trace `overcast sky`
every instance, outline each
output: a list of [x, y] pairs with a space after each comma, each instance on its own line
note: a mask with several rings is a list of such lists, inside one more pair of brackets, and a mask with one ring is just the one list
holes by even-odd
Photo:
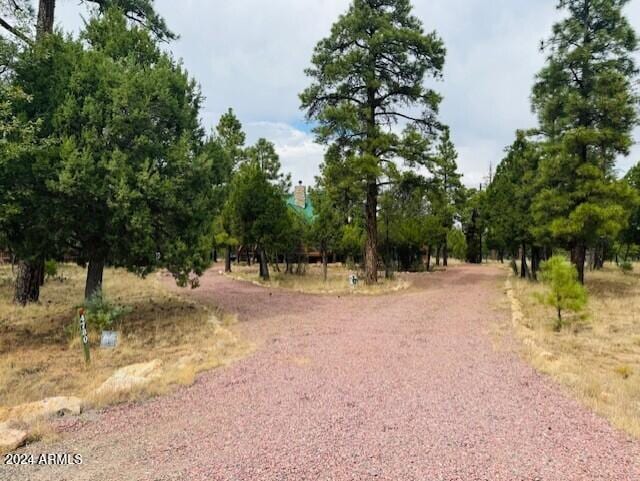
[[[309, 64], [313, 48], [320, 39], [328, 35], [331, 24], [348, 8], [349, 0], [156, 0], [156, 8], [180, 39], [169, 47], [201, 85], [206, 100], [202, 114], [204, 125], [209, 131], [226, 108], [233, 107], [245, 128], [250, 142], [264, 136], [276, 144], [285, 170], [293, 173], [293, 179], [312, 184], [323, 156], [323, 148], [315, 144], [299, 108], [298, 94], [310, 83], [303, 71]], [[538, 50], [540, 40], [549, 37], [552, 24], [562, 16], [555, 8], [556, 0], [414, 0], [415, 13], [422, 21], [426, 31], [436, 30], [443, 39], [447, 49], [444, 79], [432, 84], [444, 97], [441, 109], [441, 120], [451, 126], [452, 136], [459, 152], [459, 165], [467, 184], [475, 186], [487, 175], [490, 163], [496, 164], [503, 156], [503, 149], [513, 141], [515, 129], [536, 126], [530, 107], [529, 97], [535, 73], [542, 67], [544, 59]], [[65, 29], [77, 29], [84, 9], [78, 6], [79, 0], [60, 0], [57, 15], [58, 22]], [[640, 0], [633, 0], [625, 10], [632, 24], [640, 27]], [[630, 156], [619, 161], [619, 171], [624, 172], [640, 159], [640, 149], [637, 145]], [[639, 129], [635, 140], [640, 140]]]

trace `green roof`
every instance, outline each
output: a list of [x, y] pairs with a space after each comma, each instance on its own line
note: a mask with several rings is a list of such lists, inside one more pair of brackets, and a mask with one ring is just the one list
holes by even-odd
[[306, 196], [305, 203], [305, 207], [303, 208], [297, 205], [295, 201], [295, 195], [290, 195], [287, 199], [287, 205], [295, 211], [302, 215], [307, 221], [312, 222], [315, 215], [312, 203], [308, 195]]

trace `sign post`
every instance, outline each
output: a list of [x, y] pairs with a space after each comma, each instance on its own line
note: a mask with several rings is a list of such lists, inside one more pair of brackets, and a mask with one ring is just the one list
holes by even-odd
[[90, 356], [88, 334], [86, 322], [86, 318], [84, 313], [84, 309], [80, 309], [79, 314], [79, 320], [81, 341], [83, 346], [85, 361], [86, 365], [90, 363]]

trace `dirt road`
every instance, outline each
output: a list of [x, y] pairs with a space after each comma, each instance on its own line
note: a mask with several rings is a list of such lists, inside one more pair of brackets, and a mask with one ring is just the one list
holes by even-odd
[[611, 428], [607, 422], [583, 408], [549, 380], [534, 372], [505, 345], [495, 347], [492, 327], [509, 319], [503, 300], [504, 271], [495, 268], [463, 266], [444, 273], [412, 276], [414, 287], [404, 292], [378, 297], [313, 296], [265, 289], [225, 278], [212, 271], [203, 280], [201, 288], [190, 295], [240, 314], [239, 330], [258, 345], [255, 353], [242, 361], [199, 377], [195, 385], [145, 403], [117, 407], [68, 424], [61, 443], [49, 446], [37, 443], [27, 451], [82, 453], [85, 462], [80, 466], [10, 468], [0, 465], [0, 480], [218, 480], [222, 481], [281, 480], [549, 481], [574, 480], [595, 481], [640, 480], [640, 444]]

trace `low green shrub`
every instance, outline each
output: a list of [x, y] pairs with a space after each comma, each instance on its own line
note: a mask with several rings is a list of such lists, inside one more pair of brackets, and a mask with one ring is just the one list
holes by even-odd
[[100, 331], [104, 330], [108, 330], [114, 327], [114, 325], [121, 321], [124, 316], [131, 312], [131, 308], [124, 306], [114, 304], [104, 297], [102, 291], [98, 290], [84, 305], [86, 318], [88, 324], [91, 328], [95, 328]]
[[[94, 295], [81, 306], [84, 310], [88, 329], [100, 332], [104, 330], [112, 330], [125, 316], [131, 312], [131, 308], [126, 306], [117, 305], [111, 302], [104, 297], [101, 291], [97, 291]], [[66, 327], [65, 331], [70, 338], [79, 335], [79, 320], [77, 315], [73, 322]]]
[[633, 264], [631, 261], [625, 260], [626, 261], [622, 261], [619, 265], [620, 270], [625, 274], [628, 274], [632, 272], [634, 268]]
[[560, 331], [563, 325], [563, 311], [568, 310], [577, 313], [582, 311], [586, 305], [587, 301], [587, 293], [583, 285], [579, 283], [576, 268], [562, 256], [554, 256], [541, 265], [541, 279], [548, 291], [538, 296], [538, 300], [544, 304], [554, 307], [557, 313], [557, 319], [554, 327], [556, 331]]
[[55, 278], [58, 274], [58, 263], [54, 260], [46, 260], [44, 266], [44, 270], [46, 278], [47, 279]]

